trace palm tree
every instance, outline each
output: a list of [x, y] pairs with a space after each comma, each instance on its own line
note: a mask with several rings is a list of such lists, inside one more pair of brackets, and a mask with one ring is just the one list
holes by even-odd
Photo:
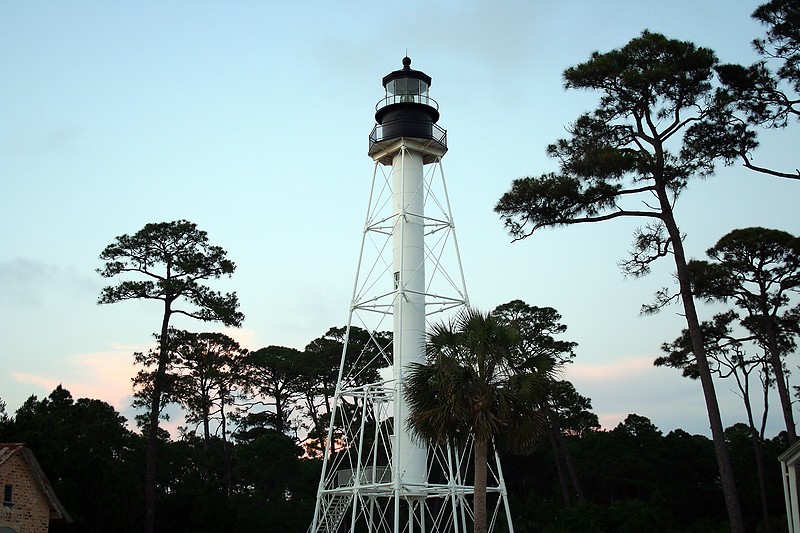
[[468, 307], [449, 321], [432, 325], [428, 332], [426, 345], [427, 363], [409, 363], [405, 376], [405, 396], [410, 413], [406, 423], [411, 433], [428, 444], [464, 443], [470, 435], [474, 438], [474, 511], [475, 533], [484, 533], [488, 530], [486, 500], [489, 446], [495, 441], [512, 451], [525, 452], [530, 450], [539, 437], [546, 434], [547, 423], [540, 409], [547, 397], [547, 387], [553, 375], [553, 358], [526, 355], [517, 329], [501, 322], [495, 317]]

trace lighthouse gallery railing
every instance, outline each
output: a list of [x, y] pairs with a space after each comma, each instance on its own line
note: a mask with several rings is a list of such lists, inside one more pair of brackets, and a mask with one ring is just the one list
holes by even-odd
[[447, 131], [436, 124], [433, 124], [429, 121], [416, 120], [404, 118], [388, 121], [381, 124], [376, 124], [369, 137], [369, 149], [371, 150], [376, 143], [395, 138], [404, 137], [430, 139], [438, 143], [445, 148], [447, 147]]

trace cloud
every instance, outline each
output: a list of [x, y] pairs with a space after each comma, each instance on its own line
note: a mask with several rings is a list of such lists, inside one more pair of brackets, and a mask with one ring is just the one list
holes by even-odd
[[60, 384], [71, 393], [74, 398], [85, 398], [99, 399], [108, 403], [119, 411], [127, 408], [131, 401], [132, 392], [131, 379], [135, 373], [132, 357], [132, 352], [146, 350], [148, 347], [113, 344], [110, 350], [74, 355], [69, 358], [70, 366], [62, 373], [62, 377], [55, 377], [50, 373], [37, 374], [17, 372], [12, 372], [11, 376], [14, 381], [43, 388], [44, 394], [48, 394]]
[[53, 265], [23, 257], [18, 257], [13, 259], [0, 262], [0, 303], [13, 306], [37, 306], [43, 303], [45, 294], [49, 294], [54, 290], [67, 290], [83, 294], [89, 291], [93, 294], [97, 292], [96, 284], [70, 270], [65, 270]]
[[606, 430], [610, 430], [613, 429], [622, 422], [627, 417], [629, 413], [625, 412], [616, 412], [614, 413], [604, 413], [602, 416], [598, 415], [599, 422], [602, 428]]
[[[69, 357], [72, 370], [66, 378], [56, 378], [49, 374], [37, 374], [14, 372], [10, 374], [13, 380], [19, 383], [36, 386], [42, 389], [40, 397], [48, 394], [59, 385], [70, 392], [73, 398], [88, 398], [101, 400], [111, 405], [127, 419], [129, 428], [136, 429], [134, 418], [139, 411], [131, 407], [133, 396], [131, 379], [136, 371], [133, 362], [132, 353], [139, 351], [146, 351], [150, 346], [112, 344], [109, 350], [80, 354]], [[168, 405], [165, 410], [170, 415], [169, 420], [161, 421], [161, 427], [167, 431], [176, 439], [179, 435], [179, 426], [185, 425], [185, 419], [182, 411], [175, 405]], [[233, 337], [240, 343], [253, 337], [254, 332], [245, 330], [240, 332], [244, 334], [235, 338], [233, 334], [240, 330], [225, 330], [229, 336]]]
[[132, 354], [137, 351], [144, 351], [149, 347], [140, 346], [112, 345], [112, 350], [75, 355], [70, 358], [80, 371], [80, 378], [76, 379], [71, 390], [76, 397], [82, 397], [99, 398], [113, 405], [118, 411], [129, 405], [132, 393], [131, 380], [135, 373], [133, 363]]
[[4, 301], [13, 305], [37, 305], [41, 303], [41, 285], [50, 283], [56, 278], [58, 270], [53, 266], [20, 257], [0, 263], [0, 301]]
[[224, 328], [221, 332], [238, 342], [241, 347], [250, 350], [258, 349], [262, 346], [257, 345], [258, 332], [252, 329], [244, 328]]
[[577, 380], [589, 382], [604, 382], [626, 380], [643, 375], [648, 374], [653, 370], [652, 357], [642, 356], [637, 357], [629, 357], [612, 359], [601, 364], [586, 364], [582, 362], [577, 362], [569, 366], [566, 371], [567, 379], [571, 380]]
[[49, 392], [56, 388], [60, 382], [58, 379], [45, 376], [16, 372], [12, 372], [11, 377], [17, 382], [27, 384], [31, 384], [42, 388]]
[[69, 146], [73, 144], [81, 135], [79, 129], [72, 125], [65, 125], [34, 135], [30, 135], [27, 139], [16, 135], [13, 147], [20, 153], [35, 156], [42, 156]]
[[[239, 328], [225, 327], [217, 323], [206, 323], [188, 319], [184, 317], [177, 317], [179, 318], [171, 323], [173, 327], [197, 333], [206, 332], [220, 333], [229, 337], [238, 343], [243, 348], [250, 350], [261, 348], [263, 345], [259, 341], [260, 334], [257, 330], [250, 328]], [[142, 348], [137, 348], [137, 351], [142, 351]], [[148, 346], [149, 349], [154, 346]]]
[[579, 394], [591, 398], [593, 409], [604, 429], [613, 429], [632, 412], [648, 418], [658, 427], [667, 431], [680, 426], [690, 432], [701, 432], [705, 430], [701, 392], [699, 384], [680, 376], [679, 372], [652, 366], [652, 356], [617, 357], [593, 364], [577, 362], [566, 369], [565, 378], [573, 383]]

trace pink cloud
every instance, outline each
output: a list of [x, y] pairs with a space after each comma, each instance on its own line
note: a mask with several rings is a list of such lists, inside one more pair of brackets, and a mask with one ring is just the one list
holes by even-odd
[[577, 362], [567, 367], [564, 378], [573, 383], [579, 393], [591, 399], [593, 407], [592, 411], [597, 414], [602, 428], [608, 430], [613, 429], [626, 418], [629, 413], [634, 413], [654, 419], [657, 423], [662, 419], [671, 428], [674, 424], [673, 419], [668, 417], [685, 418], [686, 414], [694, 412], [693, 403], [699, 390], [697, 385], [673, 370], [653, 367], [653, 356], [626, 356], [595, 363]]
[[601, 381], [603, 382], [628, 380], [632, 378], [653, 372], [652, 357], [641, 356], [643, 357], [629, 357], [614, 359], [601, 364], [588, 364], [581, 362], [577, 362], [568, 366], [565, 373], [565, 379], [572, 381], [577, 380], [585, 382]]
[[57, 372], [63, 377], [53, 377], [52, 373], [33, 374], [16, 372], [11, 374], [15, 381], [40, 387], [48, 394], [60, 384], [72, 393], [73, 398], [84, 397], [103, 400], [121, 411], [129, 406], [132, 393], [131, 380], [135, 373], [132, 354], [148, 348], [139, 346], [130, 346], [115, 344], [108, 350], [75, 355], [69, 358], [71, 365], [66, 371], [60, 368], [52, 371]]
[[15, 372], [11, 372], [11, 376], [16, 382], [35, 385], [51, 392], [61, 382], [56, 379], [38, 375]]
[[255, 330], [244, 328], [224, 328], [221, 332], [238, 342], [240, 346], [249, 350], [253, 350], [261, 348], [263, 346], [257, 345], [257, 334]]
[[148, 347], [134, 346], [112, 345], [112, 350], [75, 355], [70, 359], [80, 370], [80, 377], [63, 384], [77, 397], [98, 398], [111, 404], [118, 410], [126, 408], [130, 402], [132, 391], [131, 379], [136, 373], [132, 356], [133, 352], [146, 350]]
[[602, 429], [607, 430], [611, 430], [618, 426], [627, 417], [629, 413], [603, 413], [605, 414], [597, 415]]

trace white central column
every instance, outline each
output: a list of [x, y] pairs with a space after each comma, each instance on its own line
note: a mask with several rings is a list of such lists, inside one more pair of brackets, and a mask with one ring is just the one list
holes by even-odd
[[399, 484], [422, 484], [426, 483], [426, 449], [412, 440], [405, 427], [408, 411], [403, 395], [403, 377], [408, 363], [413, 362], [425, 363], [425, 326], [424, 219], [423, 154], [403, 148], [393, 158], [392, 168], [394, 212], [397, 216], [393, 239], [393, 269], [397, 294], [394, 305], [394, 372], [396, 392], [394, 414], [396, 467], [398, 471]]

